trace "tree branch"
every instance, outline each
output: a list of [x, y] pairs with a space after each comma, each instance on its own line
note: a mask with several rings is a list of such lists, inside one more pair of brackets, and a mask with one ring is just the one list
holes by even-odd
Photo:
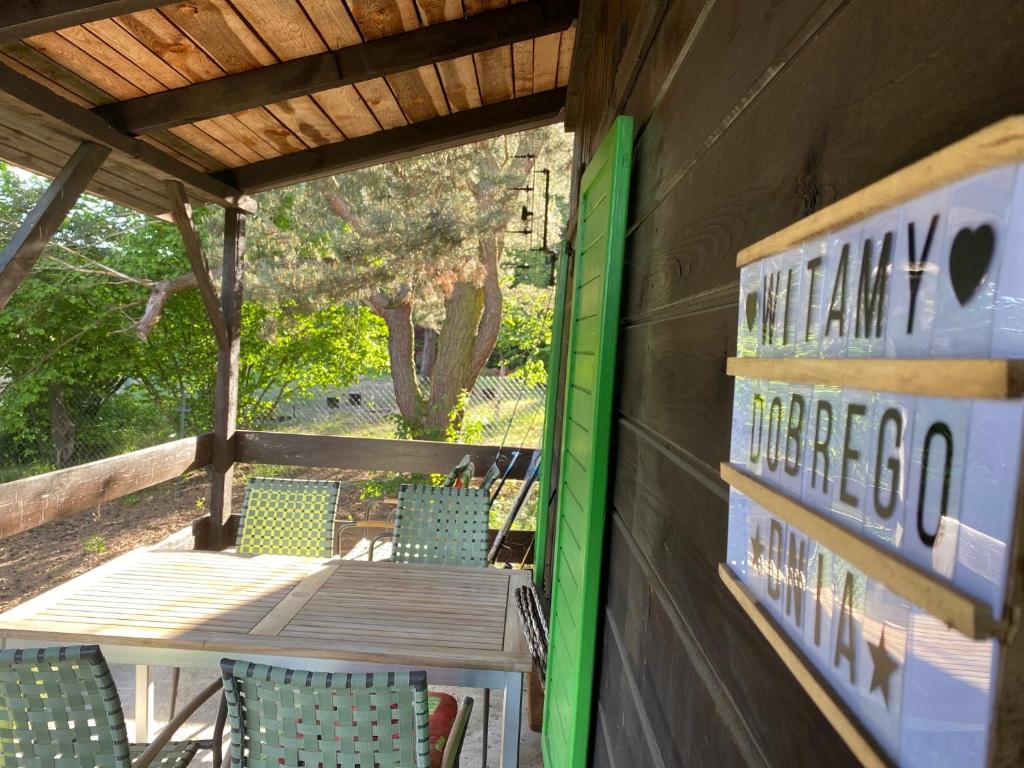
[[[153, 284], [149, 298], [142, 316], [134, 323], [134, 331], [141, 340], [146, 340], [160, 319], [167, 301], [173, 295], [198, 287], [196, 275], [191, 272], [176, 278], [160, 281]], [[220, 270], [211, 270], [211, 277], [216, 278], [220, 276]]]

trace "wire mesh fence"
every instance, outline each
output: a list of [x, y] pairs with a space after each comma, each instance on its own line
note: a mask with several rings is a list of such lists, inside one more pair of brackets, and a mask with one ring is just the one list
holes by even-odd
[[[322, 391], [313, 396], [280, 405], [272, 416], [261, 428], [273, 431], [306, 432], [351, 436], [389, 438], [395, 436], [399, 412], [391, 379], [382, 378], [362, 381], [349, 387]], [[539, 444], [543, 419], [545, 389], [544, 385], [531, 385], [517, 377], [481, 376], [469, 394], [461, 441], [478, 444], [504, 443], [511, 446], [534, 447]]]
[[[398, 411], [393, 384], [389, 378], [363, 380], [351, 386], [321, 390], [312, 395], [279, 404], [268, 417], [252, 427], [260, 430], [392, 439], [397, 436]], [[545, 393], [544, 385], [531, 385], [518, 378], [497, 376], [481, 376], [470, 393], [460, 441], [473, 444], [503, 444], [510, 447], [537, 447], [541, 438]], [[0, 433], [0, 483], [52, 470], [92, 462], [184, 436], [166, 428], [152, 429], [152, 413], [146, 427], [129, 420], [116, 425], [104, 424], [102, 428], [78, 428], [71, 440], [63, 439], [65, 457], [58, 463], [49, 439], [30, 453], [18, 451], [14, 443]], [[161, 423], [178, 424], [190, 406], [184, 399]]]

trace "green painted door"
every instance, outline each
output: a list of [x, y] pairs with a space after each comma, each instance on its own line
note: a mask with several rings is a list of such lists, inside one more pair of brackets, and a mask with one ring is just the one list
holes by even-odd
[[581, 179], [565, 388], [563, 430], [559, 473], [551, 603], [551, 632], [542, 741], [546, 768], [586, 768], [590, 730], [603, 541], [605, 525], [615, 368], [633, 133], [632, 118], [618, 117]]
[[545, 398], [545, 413], [538, 495], [538, 508], [535, 537], [534, 582], [539, 587], [543, 586], [545, 575], [545, 565], [547, 553], [548, 515], [551, 496], [551, 486], [555, 433], [555, 414], [557, 402], [559, 372], [563, 331], [567, 272], [566, 248], [563, 243], [559, 255], [550, 350], [547, 364], [548, 382]]

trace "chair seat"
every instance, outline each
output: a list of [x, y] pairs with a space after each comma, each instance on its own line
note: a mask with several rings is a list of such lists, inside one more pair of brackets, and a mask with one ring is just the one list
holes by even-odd
[[439, 768], [445, 747], [458, 713], [458, 704], [455, 698], [448, 694], [434, 691], [428, 691], [428, 700], [431, 768]]
[[[172, 741], [167, 744], [150, 764], [150, 768], [184, 768], [190, 764], [200, 747], [200, 742], [194, 741]], [[129, 745], [133, 764], [149, 745], [144, 743]]]

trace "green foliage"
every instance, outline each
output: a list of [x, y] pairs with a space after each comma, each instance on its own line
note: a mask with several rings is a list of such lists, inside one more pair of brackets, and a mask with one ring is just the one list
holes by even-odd
[[[78, 462], [128, 451], [176, 437], [183, 394], [188, 409], [186, 431], [203, 431], [211, 428], [217, 349], [198, 293], [191, 289], [170, 296], [148, 340], [139, 339], [136, 323], [159, 281], [174, 279], [190, 272], [179, 234], [172, 225], [84, 196], [0, 317], [0, 466], [33, 464], [33, 469], [54, 468], [56, 460]], [[332, 301], [315, 308], [303, 307], [292, 297], [280, 302], [264, 296], [262, 301], [246, 301], [243, 306], [239, 424], [250, 427], [265, 419], [275, 406], [310, 393], [317, 387], [347, 385], [363, 375], [378, 375], [387, 369], [386, 330], [383, 322], [364, 306]], [[44, 181], [0, 165], [0, 240], [11, 235], [46, 186]], [[205, 239], [219, 244], [215, 215], [201, 210], [196, 212]], [[72, 452], [70, 456], [55, 450], [55, 433]]]
[[84, 540], [82, 545], [84, 553], [98, 555], [107, 552], [107, 544], [105, 538], [98, 535], [94, 535]]
[[501, 330], [498, 341], [488, 365], [492, 368], [502, 368], [533, 386], [545, 384], [547, 379], [545, 363], [551, 342], [552, 308], [552, 289], [535, 287], [527, 284], [521, 284], [506, 288]]

